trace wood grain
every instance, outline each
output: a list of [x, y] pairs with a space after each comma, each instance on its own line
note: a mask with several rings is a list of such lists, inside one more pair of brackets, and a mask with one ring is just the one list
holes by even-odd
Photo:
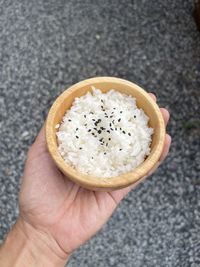
[[[97, 77], [82, 81], [72, 86], [66, 90], [56, 99], [49, 112], [46, 122], [46, 139], [49, 152], [58, 168], [71, 180], [86, 188], [93, 190], [98, 190], [109, 191], [129, 186], [148, 174], [153, 167], [155, 166], [159, 159], [163, 149], [165, 137], [165, 127], [162, 115], [157, 104], [152, 99], [147, 92], [137, 85], [131, 82], [121, 79], [113, 77]], [[114, 89], [121, 92], [132, 96], [136, 98], [137, 104], [138, 107], [143, 109], [150, 119], [149, 124], [154, 130], [151, 147], [151, 152], [144, 162], [131, 172], [112, 178], [100, 178], [81, 174], [69, 165], [65, 163], [58, 151], [57, 146], [56, 132], [55, 125], [60, 123], [65, 113], [71, 106], [75, 97], [79, 97], [85, 94], [89, 91], [91, 91], [91, 86], [94, 86], [104, 92]]]

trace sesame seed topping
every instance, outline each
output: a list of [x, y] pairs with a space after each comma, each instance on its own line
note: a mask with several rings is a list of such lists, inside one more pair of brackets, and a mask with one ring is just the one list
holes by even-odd
[[86, 115], [84, 115], [84, 118], [86, 118]]
[[80, 137], [76, 136], [77, 139]]
[[98, 134], [101, 134], [102, 131], [100, 130], [98, 130]]
[[71, 122], [71, 119], [67, 120], [70, 122]]
[[91, 132], [91, 129], [89, 129], [88, 132]]
[[83, 147], [79, 147], [80, 151], [82, 148]]
[[95, 121], [95, 119], [91, 119], [94, 121]]
[[127, 133], [124, 131], [123, 131], [122, 130], [123, 134]]
[[112, 138], [108, 138], [109, 142], [111, 139]]
[[119, 122], [121, 121], [121, 117], [119, 120], [118, 118], [118, 122]]
[[122, 151], [122, 149], [118, 149], [121, 151]]
[[111, 131], [107, 130], [108, 133], [111, 133], [109, 132]]
[[110, 122], [109, 126], [112, 127], [112, 124]]
[[134, 118], [136, 118], [136, 115], [134, 115]]
[[109, 128], [112, 130], [113, 132], [113, 128]]
[[131, 133], [128, 133], [129, 136], [131, 136]]
[[106, 152], [104, 152], [104, 155], [106, 155]]
[[124, 112], [120, 111], [121, 114]]
[[76, 128], [76, 132], [78, 129], [79, 128]]

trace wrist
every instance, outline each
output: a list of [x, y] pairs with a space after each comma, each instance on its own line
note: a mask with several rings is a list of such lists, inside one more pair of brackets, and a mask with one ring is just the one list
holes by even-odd
[[20, 218], [19, 218], [8, 235], [4, 243], [0, 249], [0, 266], [11, 267], [21, 267], [25, 266], [36, 267], [44, 266], [53, 267], [65, 266], [69, 256], [60, 249], [58, 244], [46, 233], [40, 232]]

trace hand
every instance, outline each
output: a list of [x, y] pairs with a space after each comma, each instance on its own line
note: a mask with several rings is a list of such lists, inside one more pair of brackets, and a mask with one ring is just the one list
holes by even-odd
[[[135, 184], [126, 188], [110, 192], [96, 192], [87, 190], [75, 184], [66, 177], [57, 169], [48, 152], [45, 141], [44, 126], [29, 151], [23, 177], [19, 201], [20, 207], [20, 215], [15, 226], [8, 236], [4, 244], [0, 249], [0, 265], [7, 267], [12, 266], [63, 266], [72, 252], [97, 232], [108, 219], [111, 215], [118, 204], [127, 193], [145, 178], [141, 179]], [[171, 141], [170, 135], [166, 135], [164, 149], [157, 167], [164, 160], [168, 153]], [[169, 119], [169, 113], [165, 108], [161, 110], [166, 126]], [[156, 101], [156, 97], [152, 94], [149, 95]], [[7, 256], [9, 251], [10, 257]], [[154, 168], [150, 174], [156, 169]]]
[[[52, 160], [47, 150], [45, 139], [44, 128], [42, 128], [35, 142], [30, 149], [26, 163], [20, 195], [20, 215], [24, 222], [30, 225], [35, 229], [40, 232], [46, 233], [54, 242], [53, 247], [56, 243], [57, 248], [52, 247], [53, 251], [57, 249], [59, 254], [67, 255], [71, 253], [82, 244], [97, 232], [109, 218], [120, 201], [136, 184], [123, 189], [118, 190], [111, 192], [96, 192], [87, 190], [72, 182], [59, 171]], [[168, 153], [171, 141], [170, 135], [166, 135], [165, 144], [160, 160], [159, 164], [164, 160]], [[166, 125], [169, 119], [169, 114], [166, 109], [160, 108]], [[156, 101], [156, 97], [152, 94], [149, 95]]]

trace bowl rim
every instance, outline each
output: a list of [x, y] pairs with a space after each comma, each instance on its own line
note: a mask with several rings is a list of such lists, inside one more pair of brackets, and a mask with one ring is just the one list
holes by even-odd
[[[78, 184], [84, 187], [89, 189], [106, 190], [113, 190], [123, 188], [135, 183], [146, 176], [157, 164], [161, 155], [164, 146], [166, 130], [165, 129], [165, 124], [161, 113], [159, 108], [157, 104], [149, 95], [145, 90], [136, 84], [121, 78], [104, 76], [102, 77], [96, 77], [87, 79], [79, 82], [69, 87], [62, 92], [56, 99], [50, 109], [46, 120], [45, 127], [46, 142], [48, 150], [52, 158], [59, 169], [73, 181]], [[54, 133], [52, 123], [54, 120], [56, 112], [59, 106], [70, 94], [84, 86], [91, 86], [95, 84], [100, 82], [117, 83], [121, 85], [128, 85], [136, 90], [146, 98], [151, 106], [154, 110], [157, 117], [158, 123], [160, 128], [159, 135], [159, 141], [156, 146], [153, 152], [152, 151], [145, 161], [133, 170], [129, 172], [115, 177], [107, 178], [98, 177], [89, 175], [85, 175], [77, 171], [72, 167], [65, 162], [59, 153], [55, 142], [53, 137]]]

